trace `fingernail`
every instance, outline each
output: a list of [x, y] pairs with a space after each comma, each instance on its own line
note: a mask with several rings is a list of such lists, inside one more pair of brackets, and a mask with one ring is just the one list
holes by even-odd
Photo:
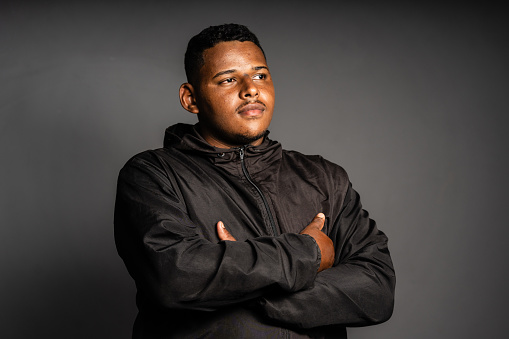
[[223, 222], [221, 221], [219, 221], [219, 226], [224, 229], [225, 227]]
[[326, 216], [322, 213], [320, 213], [316, 216], [322, 219], [326, 218], [324, 217]]

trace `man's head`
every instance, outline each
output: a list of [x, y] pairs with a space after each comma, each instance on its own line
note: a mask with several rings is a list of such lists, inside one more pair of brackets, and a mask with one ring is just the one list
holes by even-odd
[[255, 44], [264, 53], [262, 48], [256, 35], [249, 30], [246, 26], [231, 23], [215, 26], [211, 26], [203, 30], [198, 34], [191, 38], [188, 43], [184, 61], [186, 75], [188, 83], [195, 85], [200, 70], [204, 63], [203, 56], [203, 52], [207, 49], [211, 48], [221, 42], [238, 41], [242, 42], [249, 41]]
[[191, 113], [198, 114], [200, 132], [207, 142], [215, 146], [224, 148], [241, 146], [247, 144], [257, 145], [261, 143], [271, 120], [274, 106], [274, 89], [264, 54], [255, 35], [248, 30], [245, 26], [231, 24], [209, 27], [190, 40], [186, 55], [186, 71], [189, 82], [181, 85], [179, 94], [182, 106]]

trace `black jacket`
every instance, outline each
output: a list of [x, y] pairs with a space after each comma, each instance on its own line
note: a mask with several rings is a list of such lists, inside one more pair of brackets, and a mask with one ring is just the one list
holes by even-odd
[[[137, 304], [139, 311], [134, 327], [133, 338], [253, 338], [322, 337], [346, 338], [345, 326], [368, 325], [386, 321], [392, 313], [395, 278], [385, 236], [361, 207], [359, 196], [352, 188], [345, 170], [319, 156], [308, 156], [282, 149], [280, 144], [266, 137], [261, 145], [232, 149], [218, 149], [207, 144], [196, 131], [194, 126], [179, 124], [167, 129], [164, 148], [141, 153], [129, 160], [119, 174], [115, 212], [115, 237], [117, 248], [137, 286]], [[312, 237], [298, 234], [320, 211], [327, 216], [323, 231], [333, 240], [336, 253], [334, 267], [316, 274], [320, 259], [320, 251]], [[237, 241], [219, 241], [215, 226], [220, 219]]]

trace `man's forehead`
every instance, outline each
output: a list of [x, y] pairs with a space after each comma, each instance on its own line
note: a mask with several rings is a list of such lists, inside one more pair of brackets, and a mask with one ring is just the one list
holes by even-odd
[[265, 57], [261, 49], [255, 44], [249, 41], [242, 42], [238, 41], [230, 41], [226, 42], [221, 42], [203, 52], [203, 57], [204, 65], [211, 67], [221, 67], [229, 63], [252, 63], [254, 67], [263, 67], [267, 68]]

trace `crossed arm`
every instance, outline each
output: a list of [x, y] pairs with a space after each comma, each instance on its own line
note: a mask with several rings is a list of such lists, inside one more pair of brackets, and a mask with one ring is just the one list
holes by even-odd
[[[333, 243], [331, 239], [321, 231], [324, 225], [325, 220], [325, 216], [323, 213], [319, 213], [312, 221], [312, 222], [303, 229], [299, 234], [306, 234], [312, 237], [316, 242], [320, 250], [321, 256], [321, 260], [318, 273], [333, 266], [335, 256]], [[223, 241], [237, 241], [236, 240], [227, 229], [222, 221], [219, 221], [216, 225], [216, 229], [220, 240]]]
[[[261, 301], [264, 312], [269, 318], [295, 327], [308, 328], [339, 324], [357, 326], [381, 323], [389, 319], [392, 314], [394, 299], [395, 276], [387, 247], [387, 239], [383, 233], [378, 230], [366, 211], [361, 208], [358, 194], [350, 187], [348, 192], [352, 197], [344, 211], [344, 220], [354, 220], [354, 225], [344, 232], [338, 232], [337, 246], [352, 246], [350, 255], [338, 255], [334, 265], [335, 251], [333, 241], [321, 231], [324, 225], [325, 216], [320, 212], [308, 226], [299, 233], [313, 236], [319, 247], [322, 255], [320, 267], [313, 287], [292, 293], [282, 293], [270, 296], [264, 296]], [[221, 221], [216, 226], [220, 240], [236, 241]], [[345, 238], [352, 240], [350, 244], [345, 243]], [[364, 236], [364, 241], [360, 240]]]
[[[280, 323], [306, 328], [336, 324], [345, 325], [363, 325], [385, 321], [392, 312], [394, 285], [394, 275], [387, 247], [387, 239], [361, 207], [357, 194], [351, 188], [340, 216], [332, 223], [339, 225], [329, 237], [321, 231], [324, 219], [318, 215], [299, 235], [288, 233], [277, 236], [265, 236], [243, 241], [222, 241], [215, 243], [205, 239], [196, 233], [196, 226], [190, 219], [182, 202], [169, 190], [172, 186], [163, 170], [148, 162], [136, 161], [123, 170], [119, 179], [115, 218], [115, 236], [118, 250], [143, 297], [162, 308], [206, 310], [215, 310], [224, 305], [234, 304], [249, 300], [259, 300], [264, 314]], [[216, 229], [221, 240], [233, 240], [226, 230], [219, 222]]]
[[282, 323], [303, 328], [310, 328], [329, 325], [362, 326], [380, 323], [389, 319], [392, 314], [394, 303], [395, 275], [387, 245], [387, 238], [384, 233], [378, 230], [374, 221], [369, 218], [368, 212], [362, 209], [359, 196], [350, 185], [347, 192], [343, 210], [339, 217], [332, 222], [341, 226], [334, 228], [329, 235], [333, 240], [336, 252], [334, 265], [330, 268], [318, 273], [313, 286], [293, 293], [285, 293], [262, 297], [263, 312], [270, 318]]

